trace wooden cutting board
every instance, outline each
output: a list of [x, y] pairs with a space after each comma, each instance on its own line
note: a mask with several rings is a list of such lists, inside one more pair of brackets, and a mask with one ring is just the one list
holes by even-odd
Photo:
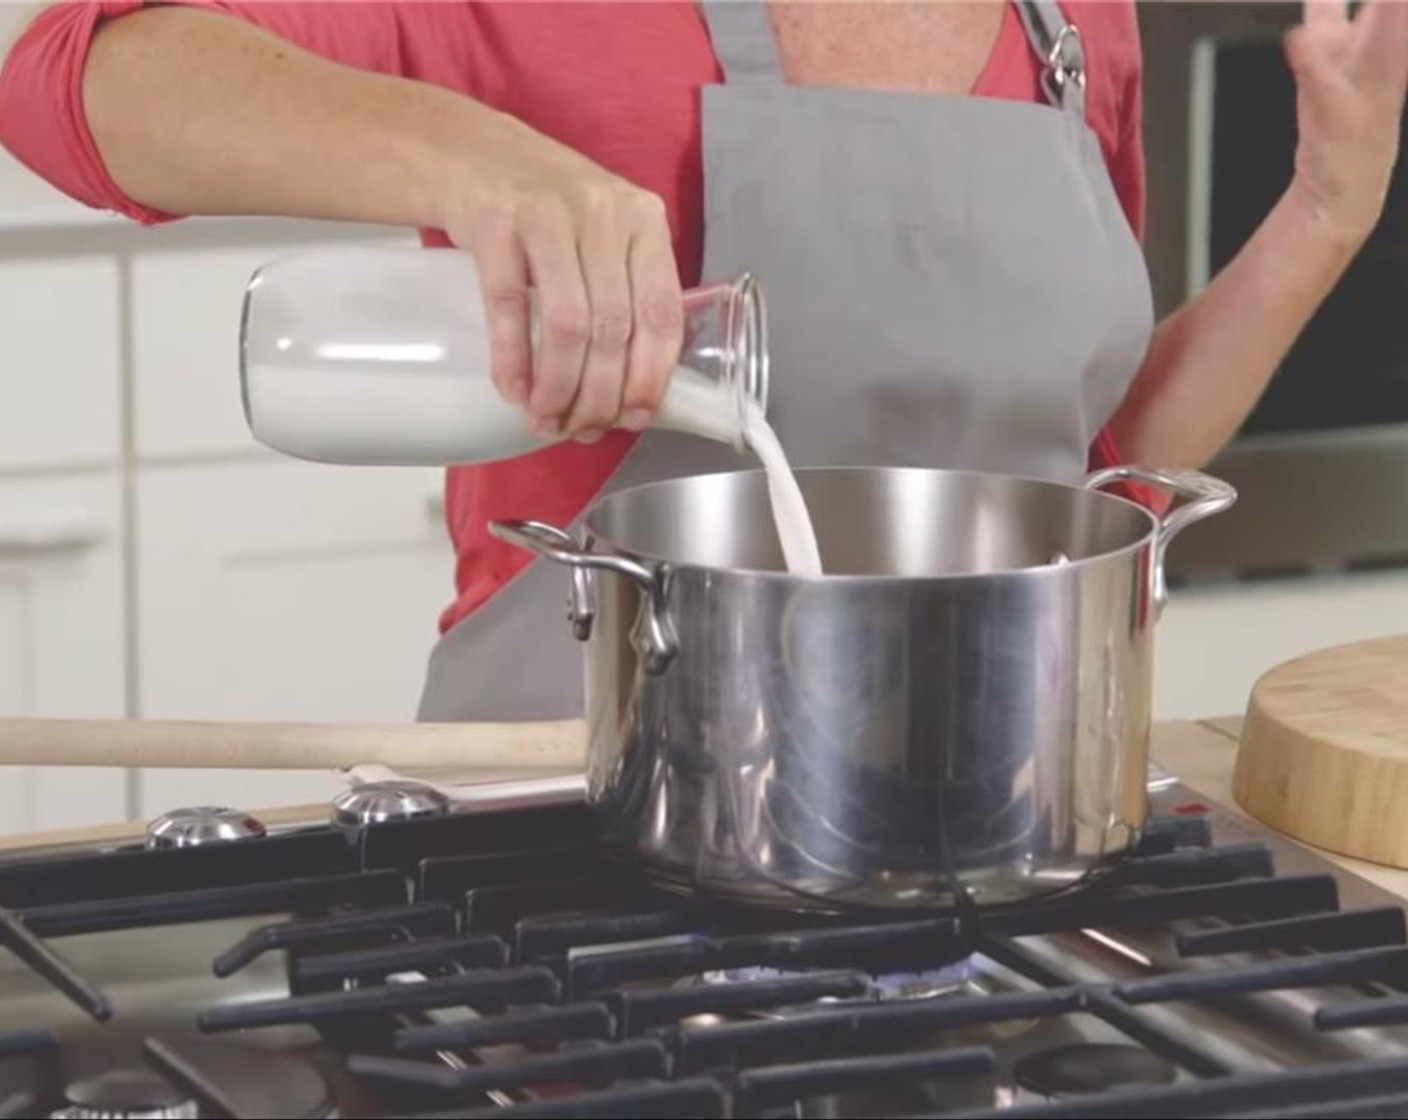
[[1260, 821], [1307, 844], [1352, 857], [1408, 869], [1408, 635], [1332, 647], [1285, 663], [1265, 673], [1254, 686], [1241, 732], [1233, 779], [1233, 795], [1243, 810]]

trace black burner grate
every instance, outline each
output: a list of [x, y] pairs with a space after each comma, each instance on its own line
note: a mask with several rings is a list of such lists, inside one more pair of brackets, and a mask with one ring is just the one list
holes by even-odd
[[[1261, 1074], [1233, 1074], [1209, 1038], [1204, 1045], [1165, 1033], [1143, 1008], [1330, 984], [1362, 986], [1364, 996], [1317, 1010], [1313, 1026], [1327, 1032], [1369, 1024], [1408, 1023], [1408, 938], [1401, 909], [1340, 910], [1335, 880], [1325, 875], [1276, 876], [1268, 850], [1254, 843], [1214, 848], [1206, 821], [1194, 815], [1155, 821], [1136, 856], [1093, 885], [1064, 897], [967, 914], [807, 916], [767, 913], [661, 894], [634, 873], [598, 858], [586, 814], [575, 808], [382, 824], [351, 836], [330, 828], [179, 852], [122, 851], [0, 864], [0, 940], [96, 1017], [120, 1014], [93, 978], [78, 976], [44, 940], [62, 935], [265, 913], [272, 919], [217, 955], [211, 969], [227, 978], [271, 951], [287, 955], [288, 996], [211, 1006], [195, 1024], [208, 1034], [309, 1022], [345, 1057], [346, 1071], [418, 1116], [756, 1116], [786, 1112], [796, 1099], [959, 1082], [992, 1075], [996, 1058], [990, 1046], [927, 1044], [946, 1031], [1087, 1016], [1184, 1072], [1176, 1083], [1071, 1100], [909, 1115], [994, 1116], [1116, 1116], [1391, 1115], [1408, 1099], [1408, 1057]], [[1087, 984], [1043, 961], [1023, 939], [1095, 928], [1147, 927], [1188, 919], [1215, 919], [1217, 926], [1178, 936], [1177, 951], [1200, 967], [1126, 982]], [[872, 998], [876, 975], [959, 976], [976, 953], [1022, 979], [1019, 990], [889, 1000]], [[202, 1071], [199, 1052], [154, 1040], [145, 1057], [214, 1115], [234, 1115], [233, 1105]], [[0, 1034], [0, 1059], [55, 1046], [52, 1034]], [[0, 1115], [20, 1115], [33, 1101], [0, 1100]], [[527, 1088], [543, 1099], [515, 1100]]]

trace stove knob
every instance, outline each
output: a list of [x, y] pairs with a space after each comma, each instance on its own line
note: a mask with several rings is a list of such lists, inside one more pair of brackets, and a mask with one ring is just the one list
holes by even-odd
[[444, 815], [450, 813], [451, 801], [445, 794], [431, 786], [412, 781], [392, 780], [362, 784], [343, 791], [333, 800], [333, 822], [344, 829], [360, 829], [369, 825], [412, 818]]
[[230, 808], [205, 806], [173, 810], [155, 819], [148, 825], [146, 847], [156, 849], [182, 848], [259, 838], [267, 834], [264, 825], [246, 813]]

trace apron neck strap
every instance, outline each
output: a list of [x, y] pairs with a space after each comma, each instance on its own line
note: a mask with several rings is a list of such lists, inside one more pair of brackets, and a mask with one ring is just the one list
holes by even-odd
[[1016, 0], [1016, 7], [1032, 47], [1042, 65], [1041, 84], [1044, 93], [1050, 104], [1084, 117], [1085, 61], [1083, 48], [1077, 28], [1066, 20], [1056, 0]]
[[700, 0], [700, 6], [708, 28], [715, 54], [727, 83], [760, 82], [783, 83], [784, 75], [765, 3], [761, 0]]
[[[757, 82], [782, 83], [785, 79], [764, 0], [700, 0], [700, 6], [726, 83]], [[1083, 49], [1077, 28], [1066, 20], [1057, 0], [1016, 0], [1015, 4], [1030, 43], [1042, 65], [1041, 84], [1049, 103], [1084, 117], [1085, 62]]]

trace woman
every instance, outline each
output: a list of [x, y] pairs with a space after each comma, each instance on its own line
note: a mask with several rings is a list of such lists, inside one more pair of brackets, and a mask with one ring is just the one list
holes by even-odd
[[[459, 596], [443, 618], [420, 714], [429, 719], [552, 717], [580, 711], [579, 657], [561, 627], [563, 577], [490, 539], [489, 520], [528, 515], [569, 522], [597, 492], [654, 478], [737, 465], [725, 450], [646, 428], [680, 344], [680, 286], [755, 271], [769, 294], [774, 376], [771, 417], [795, 464], [877, 462], [1009, 471], [1071, 481], [1092, 461], [1200, 465], [1234, 433], [1291, 343], [1377, 222], [1395, 156], [1408, 66], [1408, 4], [1372, 0], [1351, 20], [1340, 2], [1312, 0], [1286, 48], [1298, 86], [1300, 137], [1294, 178], [1253, 239], [1199, 298], [1156, 325], [1138, 242], [1142, 203], [1139, 46], [1132, 3], [716, 3], [280, 4], [203, 0], [146, 9], [135, 0], [50, 8], [13, 47], [0, 82], [0, 139], [19, 159], [75, 198], [152, 223], [185, 214], [266, 213], [414, 225], [475, 255], [485, 280], [496, 383], [543, 434], [566, 432], [579, 441], [494, 467], [451, 470], [447, 485]], [[540, 295], [547, 327], [540, 354], [528, 351], [526, 291]]]

